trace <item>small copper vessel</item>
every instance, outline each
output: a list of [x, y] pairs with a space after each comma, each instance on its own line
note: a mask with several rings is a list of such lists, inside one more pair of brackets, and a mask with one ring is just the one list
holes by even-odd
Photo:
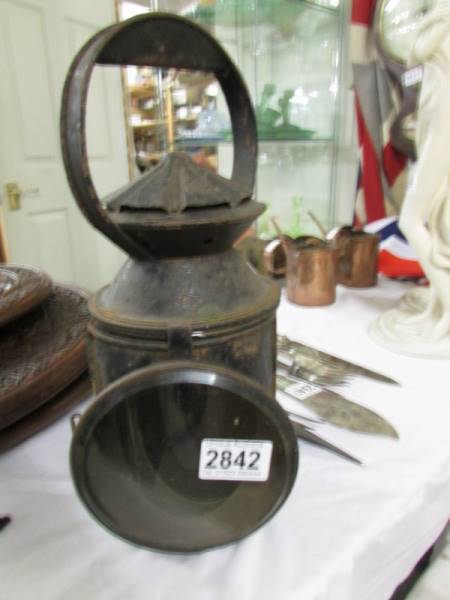
[[378, 262], [379, 238], [378, 234], [370, 233], [360, 230], [356, 230], [349, 227], [343, 227], [332, 230], [326, 237], [335, 244], [337, 264], [336, 265], [336, 273], [337, 283], [345, 285], [349, 287], [371, 287], [377, 285], [378, 271]]
[[287, 296], [290, 301], [303, 306], [322, 306], [331, 304], [335, 301], [336, 289], [334, 247], [329, 242], [310, 236], [305, 236], [294, 240], [286, 239], [287, 246]]

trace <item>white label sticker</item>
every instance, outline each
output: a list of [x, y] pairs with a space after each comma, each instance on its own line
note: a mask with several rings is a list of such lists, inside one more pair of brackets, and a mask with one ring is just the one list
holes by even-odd
[[423, 70], [422, 66], [417, 66], [404, 72], [402, 76], [402, 82], [405, 87], [409, 87], [421, 82], [423, 78]]
[[272, 441], [264, 440], [211, 439], [202, 439], [199, 468], [199, 478], [203, 480], [257, 481], [268, 481], [273, 445]]
[[321, 392], [322, 390], [321, 388], [310, 383], [306, 382], [301, 382], [290, 385], [284, 390], [291, 395], [294, 396], [300, 400], [306, 399]]

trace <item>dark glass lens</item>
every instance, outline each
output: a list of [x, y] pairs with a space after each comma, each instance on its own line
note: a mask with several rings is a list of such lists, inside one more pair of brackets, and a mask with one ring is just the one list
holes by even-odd
[[[256, 405], [230, 391], [197, 383], [177, 383], [146, 389], [117, 404], [98, 421], [85, 444], [83, 457], [84, 482], [80, 493], [90, 509], [101, 522], [120, 536], [139, 544], [163, 550], [194, 551], [228, 543], [245, 536], [271, 516], [287, 495], [295, 472], [296, 458], [286, 456], [288, 444], [282, 438], [283, 433], [273, 419]], [[267, 481], [206, 480], [199, 477], [200, 446], [204, 439], [270, 441], [273, 445]], [[245, 455], [233, 456], [234, 464], [230, 464], [230, 455], [222, 456], [219, 444], [218, 457], [211, 456], [223, 470], [237, 468]]]

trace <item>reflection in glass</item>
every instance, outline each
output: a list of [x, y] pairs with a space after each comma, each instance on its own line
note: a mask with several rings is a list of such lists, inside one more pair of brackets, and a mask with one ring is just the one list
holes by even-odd
[[134, 156], [134, 166], [138, 172], [142, 172], [156, 165], [170, 152], [177, 150], [186, 151], [205, 166], [213, 169], [217, 168], [216, 151], [207, 151], [204, 146], [231, 138], [231, 129], [228, 111], [220, 86], [212, 73], [174, 69], [158, 69], [150, 67], [138, 67], [126, 66], [127, 95], [130, 129], [132, 133]]

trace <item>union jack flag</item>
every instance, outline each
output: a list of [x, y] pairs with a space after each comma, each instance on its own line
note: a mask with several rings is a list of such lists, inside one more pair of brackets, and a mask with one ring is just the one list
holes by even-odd
[[390, 75], [384, 67], [375, 42], [373, 23], [377, 0], [353, 0], [352, 4], [350, 48], [353, 70], [356, 105], [356, 113], [360, 150], [360, 170], [355, 210], [355, 224], [360, 226], [384, 217], [398, 214], [400, 209], [405, 190], [407, 157], [393, 147], [390, 137], [390, 128], [398, 113], [401, 100], [399, 85]]
[[424, 277], [424, 273], [413, 250], [398, 227], [398, 221], [397, 217], [386, 217], [379, 220], [373, 221], [365, 226], [364, 230], [370, 233], [377, 233], [380, 237], [380, 241], [378, 263], [378, 271], [384, 275], [393, 278], [420, 279]]

